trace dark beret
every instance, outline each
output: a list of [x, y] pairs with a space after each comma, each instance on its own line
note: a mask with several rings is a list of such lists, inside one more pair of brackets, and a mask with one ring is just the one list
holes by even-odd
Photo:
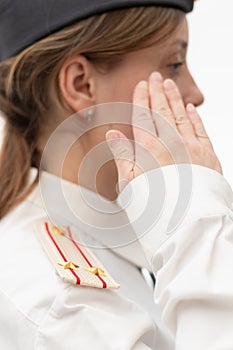
[[193, 0], [0, 0], [0, 62], [14, 56], [30, 45], [64, 27], [78, 20], [97, 14], [114, 10], [139, 6], [159, 6], [170, 7], [182, 10], [187, 13], [193, 10]]

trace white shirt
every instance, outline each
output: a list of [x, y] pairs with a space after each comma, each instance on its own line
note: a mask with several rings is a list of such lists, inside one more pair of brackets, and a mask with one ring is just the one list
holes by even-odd
[[[233, 213], [231, 209], [233, 194], [224, 177], [212, 170], [200, 166], [192, 165], [192, 193], [185, 187], [183, 202], [187, 204], [184, 218], [179, 211], [170, 227], [177, 227], [171, 232], [167, 233], [167, 226], [181, 190], [177, 181], [177, 167], [171, 166], [162, 168], [165, 192], [162, 191], [161, 170], [153, 170], [133, 180], [118, 197], [117, 206], [124, 207], [129, 199], [125, 211], [138, 241], [129, 236], [133, 232], [123, 230], [123, 235], [116, 236], [111, 229], [125, 217], [113, 215], [114, 205], [103, 201], [103, 213], [106, 208], [111, 208], [109, 215], [100, 213], [95, 206], [96, 195], [90, 191], [43, 171], [40, 180], [40, 184], [26, 200], [8, 214], [0, 223], [0, 348], [6, 350], [48, 350], [99, 349], [144, 350], [148, 349], [169, 350], [233, 349], [232, 331], [233, 317], [233, 279], [231, 278], [233, 262]], [[79, 286], [66, 283], [60, 279], [36, 236], [34, 229], [35, 221], [48, 218], [65, 225], [78, 227], [82, 238], [91, 246], [94, 253], [121, 286], [118, 290], [102, 289]], [[138, 266], [145, 266], [153, 271], [156, 277], [156, 286], [153, 292], [139, 271]], [[35, 175], [37, 169], [31, 168], [31, 181]], [[186, 165], [180, 165], [178, 170], [191, 169]], [[164, 199], [162, 210], [157, 206]], [[156, 211], [156, 220], [150, 220]], [[187, 177], [187, 185], [190, 181], [190, 173]], [[63, 201], [58, 187], [62, 189]]]

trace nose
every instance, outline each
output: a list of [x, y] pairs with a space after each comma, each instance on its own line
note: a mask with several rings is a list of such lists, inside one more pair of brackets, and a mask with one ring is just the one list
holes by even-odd
[[188, 103], [192, 103], [193, 104], [197, 107], [204, 103], [204, 97], [202, 93], [198, 87], [190, 73], [189, 76], [190, 77], [187, 77], [185, 85], [186, 85], [183, 93], [183, 99], [186, 106]]

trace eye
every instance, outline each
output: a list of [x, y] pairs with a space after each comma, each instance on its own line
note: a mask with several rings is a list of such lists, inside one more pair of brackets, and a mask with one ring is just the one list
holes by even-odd
[[180, 71], [181, 66], [183, 66], [184, 62], [180, 61], [182, 62], [178, 62], [171, 64], [169, 64], [168, 67], [170, 70], [172, 75], [176, 75], [179, 74], [179, 69]]

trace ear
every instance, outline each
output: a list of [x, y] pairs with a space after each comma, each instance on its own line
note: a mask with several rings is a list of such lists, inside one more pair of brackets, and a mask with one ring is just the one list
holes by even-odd
[[68, 105], [75, 113], [91, 106], [95, 103], [94, 66], [81, 54], [71, 58], [64, 63], [60, 71], [59, 76], [59, 81], [60, 87], [63, 97]]

